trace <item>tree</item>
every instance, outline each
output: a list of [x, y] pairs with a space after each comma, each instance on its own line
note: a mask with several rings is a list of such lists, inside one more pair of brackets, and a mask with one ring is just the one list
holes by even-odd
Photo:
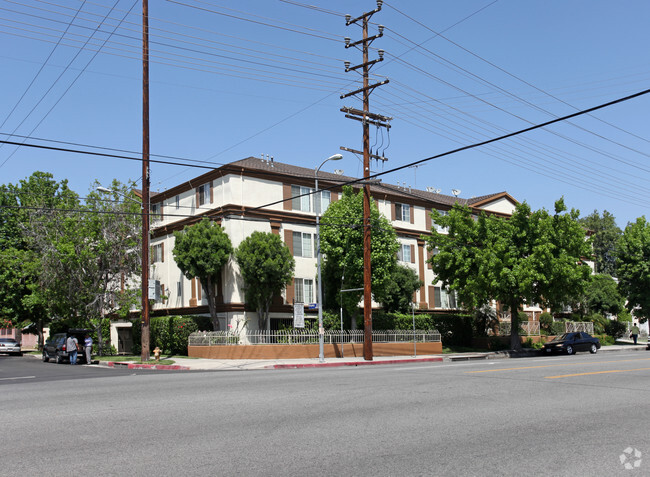
[[[364, 287], [363, 234], [363, 190], [355, 194], [351, 187], [345, 186], [341, 199], [331, 204], [320, 220], [321, 249], [325, 258], [322, 265], [325, 306], [331, 309], [337, 307], [342, 300], [343, 306], [352, 317], [357, 316], [359, 302], [363, 294], [362, 291], [344, 293], [341, 298], [340, 290]], [[391, 274], [396, 264], [399, 245], [396, 234], [389, 220], [380, 213], [372, 199], [370, 205], [371, 241], [371, 284], [373, 292], [377, 297], [382, 294], [391, 278]], [[356, 327], [356, 319], [352, 319], [352, 329]]]
[[247, 303], [254, 307], [258, 314], [258, 324], [260, 330], [264, 330], [267, 326], [270, 306], [274, 296], [280, 293], [283, 288], [290, 284], [294, 274], [295, 262], [291, 252], [277, 234], [256, 231], [242, 241], [235, 253], [235, 257], [240, 269], [244, 284]]
[[188, 279], [199, 277], [208, 301], [208, 306], [215, 331], [220, 330], [216, 309], [216, 292], [215, 287], [223, 269], [233, 252], [233, 248], [229, 237], [219, 224], [205, 218], [194, 225], [185, 227], [182, 231], [174, 233], [175, 241], [173, 256], [179, 268]]
[[601, 216], [596, 209], [593, 213], [580, 219], [580, 223], [585, 227], [593, 232], [592, 239], [592, 243], [593, 253], [595, 257], [596, 272], [600, 274], [608, 274], [612, 276], [616, 276], [616, 254], [617, 244], [622, 232], [616, 224], [614, 216], [605, 210]]
[[125, 289], [130, 277], [139, 274], [141, 262], [141, 221], [140, 206], [136, 199], [124, 201], [124, 196], [133, 198], [133, 184], [124, 185], [117, 181], [113, 181], [110, 192], [97, 192], [97, 181], [92, 185], [84, 203], [55, 211], [41, 210], [31, 216], [28, 229], [30, 237], [40, 255], [41, 262], [39, 292], [48, 305], [48, 312], [73, 324], [96, 329], [100, 354], [103, 346], [102, 326], [109, 315], [117, 309], [128, 310], [134, 296]]
[[0, 271], [0, 316], [9, 321], [15, 326], [28, 322], [35, 322], [39, 335], [39, 343], [42, 343], [42, 329], [45, 323], [51, 319], [50, 304], [44, 294], [41, 252], [37, 243], [30, 232], [30, 226], [39, 217], [56, 214], [57, 210], [76, 207], [79, 202], [76, 194], [68, 188], [67, 181], [56, 182], [51, 174], [37, 171], [17, 184], [0, 185], [0, 262], [3, 266]]
[[610, 314], [616, 315], [624, 309], [624, 299], [619, 292], [617, 284], [611, 276], [603, 274], [598, 275], [593, 275], [586, 287], [585, 294], [585, 303], [586, 307], [590, 313], [595, 313], [603, 315]]
[[617, 270], [619, 281], [619, 287], [622, 295], [627, 298], [627, 309], [644, 322], [650, 315], [650, 296], [648, 292], [650, 285], [650, 225], [646, 221], [645, 217], [640, 217], [633, 223], [627, 225], [618, 243]]
[[475, 309], [494, 300], [499, 301], [511, 315], [511, 348], [520, 349], [518, 312], [524, 304], [539, 304], [543, 306], [557, 307], [571, 297], [582, 294], [591, 270], [581, 260], [589, 254], [590, 248], [583, 229], [577, 221], [578, 211], [562, 214], [566, 208], [561, 198], [555, 204], [555, 214], [551, 215], [544, 209], [533, 212], [526, 203], [519, 204], [510, 218], [504, 218], [482, 212], [476, 218], [468, 207], [456, 204], [446, 217], [435, 211], [432, 215], [434, 222], [446, 229], [448, 233], [442, 233], [433, 228], [431, 237], [427, 239], [431, 251], [437, 250], [429, 261], [443, 285], [457, 291], [461, 302], [466, 308]]
[[405, 313], [410, 311], [413, 303], [413, 298], [415, 293], [423, 284], [414, 270], [406, 265], [396, 264], [391, 271], [390, 279], [387, 280], [381, 292], [374, 291], [375, 298], [386, 312], [400, 312]]

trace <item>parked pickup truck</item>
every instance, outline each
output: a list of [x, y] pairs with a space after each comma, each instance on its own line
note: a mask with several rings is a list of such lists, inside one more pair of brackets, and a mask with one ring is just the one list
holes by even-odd
[[82, 364], [86, 364], [86, 357], [84, 351], [84, 341], [86, 334], [90, 334], [90, 330], [84, 329], [70, 329], [64, 333], [57, 333], [48, 338], [44, 344], [42, 360], [47, 363], [50, 359], [55, 360], [57, 363], [70, 362], [68, 351], [66, 348], [66, 342], [68, 337], [72, 335], [77, 339], [79, 346], [77, 362]]

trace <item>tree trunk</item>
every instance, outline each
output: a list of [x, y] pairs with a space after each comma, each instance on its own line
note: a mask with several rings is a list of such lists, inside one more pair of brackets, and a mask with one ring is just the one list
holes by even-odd
[[269, 313], [270, 306], [272, 298], [265, 301], [263, 305], [258, 308], [258, 325], [260, 330], [267, 330], [267, 325]]
[[103, 349], [104, 351], [102, 332], [102, 326], [103, 318], [100, 317], [99, 321], [99, 325], [96, 327], [98, 346], [98, 352], [100, 356], [103, 356]]
[[520, 351], [522, 348], [521, 341], [519, 335], [519, 315], [518, 317], [519, 304], [515, 302], [510, 304], [511, 314], [511, 333], [510, 335], [511, 341], [510, 345], [512, 350]]
[[217, 316], [216, 305], [216, 295], [215, 288], [212, 277], [207, 277], [207, 283], [203, 287], [204, 292], [207, 297], [208, 305], [212, 323], [213, 323], [213, 331], [220, 331], [220, 324]]

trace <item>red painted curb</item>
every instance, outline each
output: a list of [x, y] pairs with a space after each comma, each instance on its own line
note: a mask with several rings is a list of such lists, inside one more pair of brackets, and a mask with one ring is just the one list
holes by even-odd
[[308, 368], [329, 367], [352, 366], [377, 365], [388, 364], [396, 364], [420, 362], [439, 362], [443, 361], [443, 357], [437, 357], [433, 358], [419, 358], [395, 360], [369, 361], [347, 362], [312, 363], [288, 364], [280, 364], [268, 366], [267, 368], [274, 369], [289, 369]]
[[142, 369], [165, 370], [190, 370], [190, 368], [185, 366], [175, 365], [167, 365], [145, 364], [130, 363], [116, 362], [108, 362], [108, 367], [116, 367], [116, 365], [119, 367], [125, 366], [129, 369]]

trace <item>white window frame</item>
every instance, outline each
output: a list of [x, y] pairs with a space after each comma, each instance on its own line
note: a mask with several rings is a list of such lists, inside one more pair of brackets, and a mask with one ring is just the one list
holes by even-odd
[[198, 189], [199, 195], [198, 193], [199, 199], [199, 206], [205, 205], [210, 203], [210, 183], [207, 183], [200, 185]]
[[408, 244], [400, 244], [400, 248], [398, 251], [398, 260], [401, 261], [408, 263], [411, 263], [412, 259], [411, 254], [411, 246]]
[[313, 258], [315, 255], [315, 235], [310, 233], [303, 232], [299, 232], [293, 231], [293, 257]]
[[314, 189], [308, 187], [296, 185], [291, 185], [292, 210], [295, 210], [305, 212], [312, 212], [311, 196], [313, 195]]
[[327, 210], [331, 203], [331, 191], [327, 190], [319, 190], [318, 193], [313, 194], [314, 200], [314, 212], [321, 215]]
[[435, 309], [457, 309], [457, 295], [455, 291], [444, 288], [445, 287], [435, 286], [434, 289], [434, 301]]
[[163, 255], [162, 257], [163, 249], [163, 243], [158, 243], [160, 244], [156, 244], [152, 245], [152, 263], [164, 262], [163, 261]]
[[294, 278], [294, 303], [312, 303], [314, 295], [314, 280], [312, 279]]
[[395, 203], [395, 214], [396, 220], [406, 222], [410, 222], [411, 212], [411, 205], [399, 203]]

